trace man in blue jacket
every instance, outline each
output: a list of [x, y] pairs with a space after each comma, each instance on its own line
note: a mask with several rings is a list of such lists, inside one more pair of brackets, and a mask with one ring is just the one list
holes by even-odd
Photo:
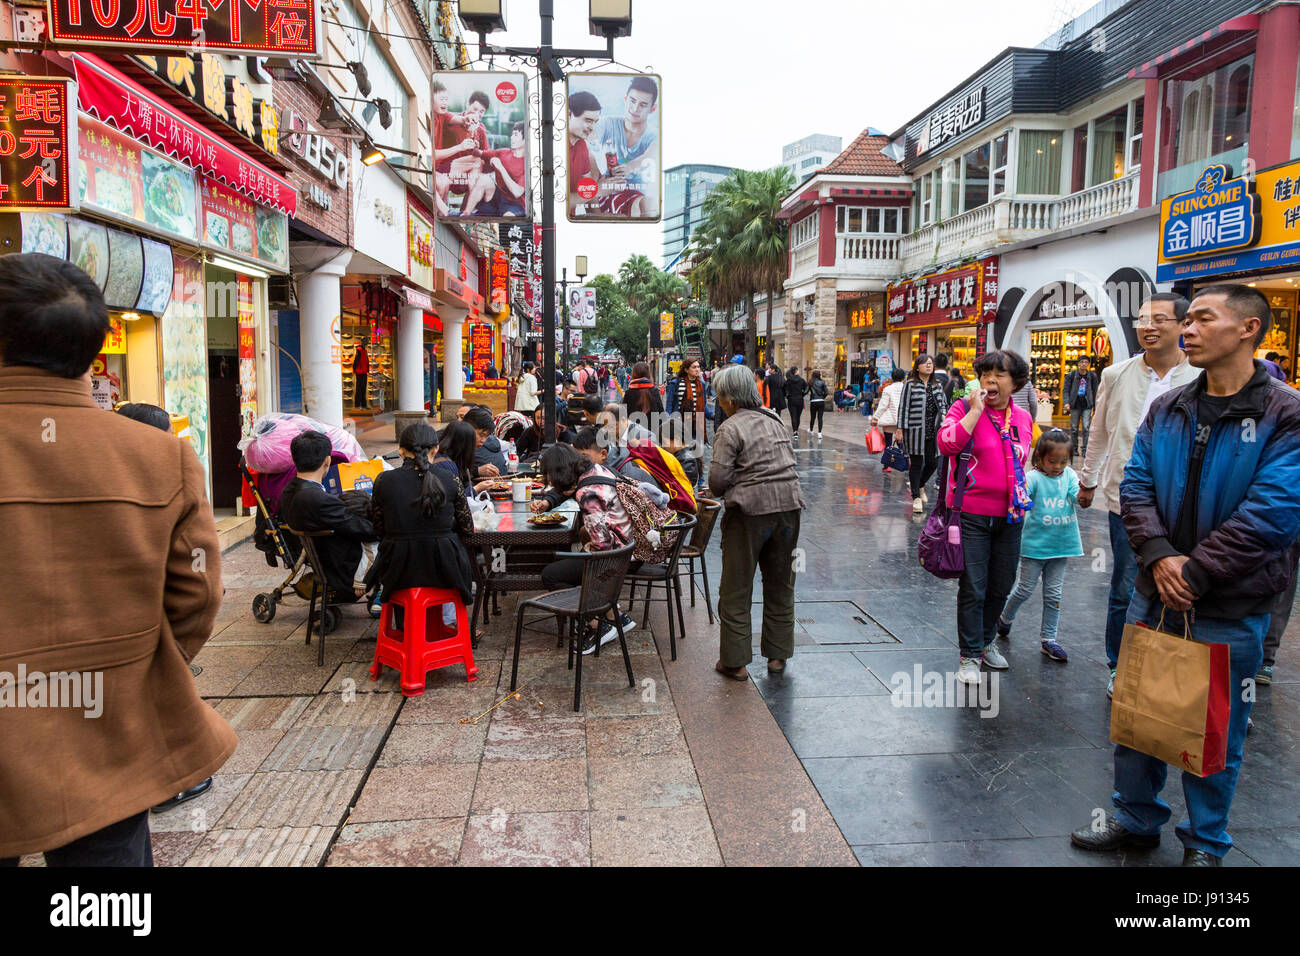
[[[1233, 844], [1226, 827], [1240, 768], [1253, 691], [1273, 602], [1288, 586], [1300, 525], [1300, 394], [1273, 378], [1252, 355], [1270, 328], [1271, 313], [1265, 297], [1247, 286], [1224, 284], [1203, 289], [1191, 303], [1182, 331], [1189, 362], [1204, 371], [1196, 380], [1157, 399], [1140, 428], [1120, 488], [1122, 518], [1140, 567], [1126, 621], [1145, 624], [1179, 634], [1186, 611], [1192, 614], [1192, 637], [1200, 642], [1228, 644], [1230, 653], [1230, 709], [1225, 769], [1202, 778], [1185, 772], [1182, 781], [1189, 819], [1175, 828], [1185, 848], [1183, 866], [1217, 866]], [[1163, 761], [1117, 744], [1114, 757], [1115, 817], [1071, 834], [1073, 844], [1090, 851], [1155, 846], [1172, 811], [1159, 797], [1169, 769]]]

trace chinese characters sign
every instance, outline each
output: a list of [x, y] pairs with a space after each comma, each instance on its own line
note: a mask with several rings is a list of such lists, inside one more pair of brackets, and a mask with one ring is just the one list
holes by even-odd
[[991, 321], [996, 316], [998, 295], [998, 257], [990, 257], [955, 269], [933, 274], [890, 286], [887, 295], [888, 325], [892, 328], [913, 328], [960, 324], [977, 324]]
[[509, 257], [509, 272], [512, 277], [524, 279], [531, 279], [533, 271], [534, 243], [532, 221], [522, 223], [503, 223], [498, 226], [499, 242]]
[[509, 261], [506, 251], [502, 249], [493, 250], [490, 273], [491, 289], [489, 302], [492, 309], [499, 311], [507, 305], [509, 286]]
[[198, 104], [250, 141], [274, 155], [279, 152], [279, 121], [274, 109], [265, 99], [254, 96], [251, 86], [237, 75], [228, 75], [228, 62], [222, 56], [209, 53], [166, 56], [137, 56], [137, 60], [187, 98]]
[[54, 210], [75, 208], [69, 181], [70, 159], [76, 148], [70, 142], [68, 81], [15, 75], [0, 77], [0, 210], [9, 211], [28, 209]]
[[1256, 172], [1253, 184], [1245, 177], [1229, 180], [1227, 168], [1213, 165], [1205, 171], [1194, 190], [1170, 197], [1162, 203], [1157, 282], [1161, 282], [1293, 265], [1300, 261], [1300, 161]]
[[250, 438], [257, 415], [257, 387], [255, 351], [256, 325], [254, 312], [252, 281], [241, 274], [238, 278], [238, 360], [240, 380], [240, 413], [242, 437]]
[[408, 199], [407, 211], [408, 227], [408, 276], [422, 287], [432, 289], [434, 285], [434, 235], [432, 222]]
[[481, 381], [487, 378], [487, 369], [489, 365], [493, 365], [493, 328], [490, 324], [481, 323], [473, 326], [470, 336], [471, 358], [475, 381]]
[[937, 147], [979, 124], [983, 118], [984, 87], [980, 87], [954, 99], [930, 115], [918, 136], [916, 151], [917, 157]]
[[193, 171], [141, 146], [138, 142], [110, 127], [83, 115], [78, 117], [79, 133], [79, 196], [82, 204], [112, 217], [139, 224], [152, 230], [195, 241], [198, 237], [196, 186]]
[[285, 56], [310, 57], [318, 56], [318, 34], [316, 17], [311, 0], [49, 0], [47, 35], [52, 43], [78, 46], [116, 46], [163, 51], [204, 47], [238, 54], [269, 53]]

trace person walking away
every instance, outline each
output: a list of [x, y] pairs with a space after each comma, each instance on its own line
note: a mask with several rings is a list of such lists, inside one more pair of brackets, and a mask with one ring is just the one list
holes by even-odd
[[774, 363], [768, 363], [766, 379], [770, 401], [767, 405], [780, 417], [782, 412], [786, 410], [785, 383], [785, 377], [779, 366]]
[[[21, 667], [29, 681], [61, 671], [68, 694], [81, 693], [82, 706], [6, 707], [0, 748], [0, 867], [16, 867], [22, 854], [43, 853], [46, 866], [152, 866], [148, 810], [189, 790], [217, 772], [236, 749], [236, 735], [226, 721], [200, 696], [188, 665], [210, 637], [222, 599], [221, 550], [207, 494], [204, 469], [190, 444], [163, 430], [100, 410], [91, 395], [90, 368], [111, 326], [98, 283], [69, 262], [39, 253], [0, 256], [0, 526], [6, 535], [0, 654], [11, 679]], [[87, 542], [113, 556], [112, 562], [93, 561]]]
[[814, 370], [809, 385], [809, 430], [811, 435], [815, 432], [817, 438], [821, 439], [824, 426], [824, 413], [826, 401], [829, 396], [829, 389], [821, 374], [820, 370]]
[[1070, 437], [1062, 429], [1051, 429], [1040, 436], [1034, 447], [1033, 470], [1028, 473], [1026, 485], [1034, 506], [1025, 519], [1022, 535], [1020, 565], [1015, 585], [997, 624], [997, 634], [1004, 639], [1008, 637], [1015, 617], [1021, 607], [1032, 595], [1041, 575], [1043, 585], [1043, 611], [1040, 641], [1041, 652], [1052, 660], [1068, 662], [1068, 654], [1058, 640], [1060, 606], [1068, 559], [1083, 554], [1075, 508], [1079, 487], [1077, 474], [1069, 466]]
[[879, 376], [874, 367], [872, 367], [864, 380], [861, 390], [861, 400], [862, 416], [870, 417], [874, 409], [875, 403], [879, 396], [881, 387]]
[[949, 365], [949, 356], [944, 353], [940, 353], [934, 356], [934, 378], [946, 395], [949, 391], [948, 384], [950, 380]]
[[910, 483], [914, 514], [922, 514], [928, 498], [925, 487], [938, 468], [937, 434], [947, 409], [942, 390], [934, 373], [934, 363], [929, 355], [922, 353], [917, 357], [902, 389], [895, 437], [904, 447], [909, 459]]
[[662, 397], [650, 376], [650, 370], [647, 363], [642, 362], [634, 365], [631, 372], [631, 378], [625, 391], [625, 402], [629, 414], [640, 414], [644, 417], [640, 423], [657, 432], [657, 420], [651, 416], [660, 415], [664, 412]]
[[1107, 695], [1111, 695], [1127, 612], [1139, 566], [1121, 518], [1119, 487], [1138, 429], [1156, 398], [1193, 382], [1199, 373], [1188, 361], [1179, 344], [1182, 324], [1189, 308], [1186, 299], [1174, 293], [1158, 293], [1142, 305], [1135, 325], [1142, 354], [1106, 368], [1101, 374], [1092, 421], [1092, 435], [1080, 473], [1079, 508], [1089, 508], [1094, 501], [1107, 512], [1112, 557], [1105, 639], [1106, 655], [1110, 673]]
[[720, 652], [715, 671], [736, 680], [745, 680], [752, 655], [751, 601], [756, 570], [761, 570], [763, 594], [761, 652], [768, 660], [769, 672], [782, 673], [794, 651], [795, 548], [798, 544], [801, 511], [804, 506], [790, 435], [775, 412], [762, 406], [752, 373], [742, 366], [730, 366], [715, 375], [714, 386], [717, 401], [729, 416], [717, 431], [708, 478], [709, 489], [724, 499], [725, 507], [721, 522], [723, 575], [719, 591]]
[[1285, 382], [1286, 376], [1279, 363], [1281, 357], [1279, 353], [1275, 351], [1270, 351], [1266, 355], [1262, 363], [1272, 377]]
[[970, 685], [979, 683], [981, 664], [997, 670], [1008, 669], [1007, 660], [994, 645], [997, 620], [1013, 587], [1018, 565], [1025, 512], [1032, 507], [1025, 476], [1032, 426], [1027, 413], [1012, 402], [1011, 397], [1029, 378], [1029, 368], [1023, 357], [1009, 350], [998, 350], [979, 357], [973, 366], [981, 387], [949, 408], [936, 443], [948, 460], [947, 503], [952, 506], [958, 459], [969, 445], [972, 450], [959, 523], [965, 567], [959, 581], [957, 621], [960, 651], [957, 679]]
[[[1202, 374], [1192, 383], [1155, 399], [1139, 430], [1120, 485], [1121, 514], [1140, 567], [1126, 621], [1182, 634], [1195, 641], [1228, 645], [1230, 677], [1225, 769], [1203, 777], [1182, 773], [1187, 818], [1174, 829], [1184, 848], [1183, 866], [1218, 866], [1234, 842], [1226, 829], [1240, 771], [1253, 694], [1243, 692], [1259, 669], [1271, 609], [1284, 589], [1296, 557], [1300, 519], [1300, 394], [1273, 378], [1252, 355], [1271, 328], [1272, 314], [1266, 297], [1246, 285], [1218, 284], [1200, 290], [1188, 309], [1181, 333], [1189, 360]], [[1074, 846], [1093, 851], [1155, 846], [1172, 811], [1159, 795], [1167, 779], [1167, 763], [1119, 744], [1114, 751], [1114, 815], [1099, 828], [1094, 822], [1070, 834]], [[1165, 664], [1158, 656], [1146, 663], [1159, 671]]]
[[[399, 444], [402, 467], [381, 473], [375, 480], [370, 512], [371, 522], [380, 541], [377, 563], [382, 592], [387, 601], [399, 591], [417, 587], [442, 588], [458, 591], [464, 606], [472, 605], [474, 576], [469, 553], [457, 535], [473, 534], [473, 520], [462, 484], [451, 470], [434, 466], [429, 457], [437, 451], [438, 433], [426, 424], [412, 424], [403, 429]], [[441, 616], [445, 636], [454, 635], [456, 628], [455, 606], [444, 603]]]
[[807, 390], [807, 384], [804, 378], [800, 376], [797, 367], [792, 366], [785, 375], [783, 387], [785, 402], [790, 412], [792, 424], [791, 435], [796, 441], [801, 421]]
[[533, 373], [534, 366], [533, 362], [524, 362], [519, 376], [516, 382], [517, 391], [514, 406], [514, 410], [530, 416], [540, 403], [538, 392], [538, 382]]
[[[871, 426], [880, 428], [882, 432], [889, 433], [897, 430], [901, 395], [904, 385], [905, 374], [900, 367], [894, 367], [891, 373], [891, 382], [883, 390], [878, 404], [869, 422]], [[892, 470], [885, 466], [882, 473], [888, 473]]]
[[950, 406], [952, 404], [954, 395], [958, 395], [965, 392], [968, 383], [964, 376], [958, 368], [954, 367], [949, 370], [949, 377], [947, 382], [944, 386], [944, 391], [945, 399]]
[[1090, 359], [1086, 356], [1080, 356], [1076, 361], [1076, 368], [1067, 375], [1062, 392], [1068, 404], [1072, 441], [1072, 455], [1081, 455], [1086, 458], [1092, 417], [1095, 404], [1098, 381], [1096, 374], [1090, 371]]

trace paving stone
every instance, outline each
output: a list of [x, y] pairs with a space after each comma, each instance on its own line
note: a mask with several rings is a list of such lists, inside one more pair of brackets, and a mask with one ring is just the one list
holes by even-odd
[[185, 866], [247, 866], [306, 867], [317, 866], [324, 857], [334, 831], [334, 825], [325, 826], [256, 828], [252, 829], [226, 829], [209, 833], [185, 862]]
[[482, 758], [488, 727], [487, 719], [476, 725], [453, 722], [422, 724], [399, 724], [393, 728], [385, 742], [376, 765], [382, 767], [453, 764], [477, 764]]
[[510, 813], [502, 812], [470, 815], [457, 865], [466, 866], [588, 866], [591, 862], [591, 836], [588, 812]]
[[653, 809], [703, 805], [704, 799], [690, 756], [671, 756], [588, 759], [590, 799], [592, 810]]
[[507, 813], [532, 813], [589, 809], [586, 762], [583, 758], [543, 760], [506, 760], [484, 761], [480, 768], [472, 806], [474, 813], [490, 813], [501, 810]]
[[221, 829], [249, 829], [263, 827], [291, 827], [336, 826], [341, 820], [362, 778], [362, 770], [322, 771], [263, 772], [255, 773], [217, 824]]
[[257, 730], [270, 729], [287, 730], [312, 701], [310, 696], [290, 697], [262, 697], [228, 698], [215, 705], [215, 709], [239, 733], [245, 730]]
[[586, 727], [583, 715], [571, 715], [540, 721], [519, 715], [499, 712], [492, 718], [483, 755], [485, 760], [549, 760], [584, 757], [586, 752]]
[[206, 831], [195, 832], [187, 831], [161, 831], [154, 828], [152, 819], [150, 840], [154, 867], [175, 867], [184, 865], [194, 851], [207, 835]]
[[466, 817], [394, 821], [345, 825], [331, 849], [326, 863], [328, 867], [351, 866], [410, 867], [449, 866], [455, 863], [466, 824]]
[[668, 755], [687, 755], [688, 751], [680, 722], [675, 714], [592, 718], [586, 721], [587, 743], [587, 755], [589, 759]]
[[[410, 723], [439, 723], [477, 717], [491, 707], [507, 692], [498, 690], [499, 663], [486, 662], [480, 666], [480, 675], [477, 681], [467, 683], [462, 674], [454, 681], [451, 674], [452, 668], [431, 672], [427, 679], [425, 694], [414, 697], [406, 698], [398, 717], [398, 725]], [[489, 720], [490, 715], [481, 719]]]
[[331, 726], [362, 727], [388, 727], [402, 702], [401, 696], [392, 694], [351, 694], [337, 693], [322, 693], [312, 701], [294, 723], [294, 727], [326, 727]]
[[283, 729], [241, 729], [237, 731], [237, 750], [220, 769], [223, 774], [251, 773], [257, 770], [285, 733]]
[[727, 866], [799, 865], [808, 866], [854, 866], [857, 861], [839, 828], [806, 775], [786, 772], [760, 772], [702, 777], [701, 782], [720, 850]]
[[348, 819], [349, 823], [422, 819], [437, 817], [463, 816], [468, 813], [478, 771], [474, 764], [448, 764], [444, 765], [379, 767], [373, 769], [358, 800]]
[[702, 807], [688, 807], [594, 811], [591, 815], [591, 860], [593, 866], [720, 866], [723, 862], [707, 811]]
[[251, 773], [220, 773], [213, 776], [213, 785], [203, 794], [162, 813], [151, 813], [149, 822], [151, 833], [175, 832], [187, 832], [204, 833], [214, 828], [223, 815], [251, 779]]
[[286, 732], [258, 769], [267, 772], [332, 770], [364, 770], [368, 768], [387, 731], [387, 724], [380, 726], [320, 726], [314, 725], [295, 727]]

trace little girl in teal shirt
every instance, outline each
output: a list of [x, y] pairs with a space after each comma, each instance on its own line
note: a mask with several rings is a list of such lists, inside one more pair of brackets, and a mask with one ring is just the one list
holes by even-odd
[[1043, 582], [1043, 618], [1040, 638], [1042, 653], [1054, 660], [1066, 662], [1068, 655], [1057, 639], [1061, 597], [1068, 558], [1083, 555], [1075, 508], [1079, 486], [1077, 474], [1069, 465], [1071, 441], [1069, 434], [1055, 427], [1041, 435], [1035, 446], [1032, 459], [1033, 470], [1027, 475], [1026, 485], [1034, 506], [1026, 513], [1017, 581], [997, 624], [998, 635], [1004, 639], [1009, 635], [1015, 615], [1032, 594], [1041, 575]]

